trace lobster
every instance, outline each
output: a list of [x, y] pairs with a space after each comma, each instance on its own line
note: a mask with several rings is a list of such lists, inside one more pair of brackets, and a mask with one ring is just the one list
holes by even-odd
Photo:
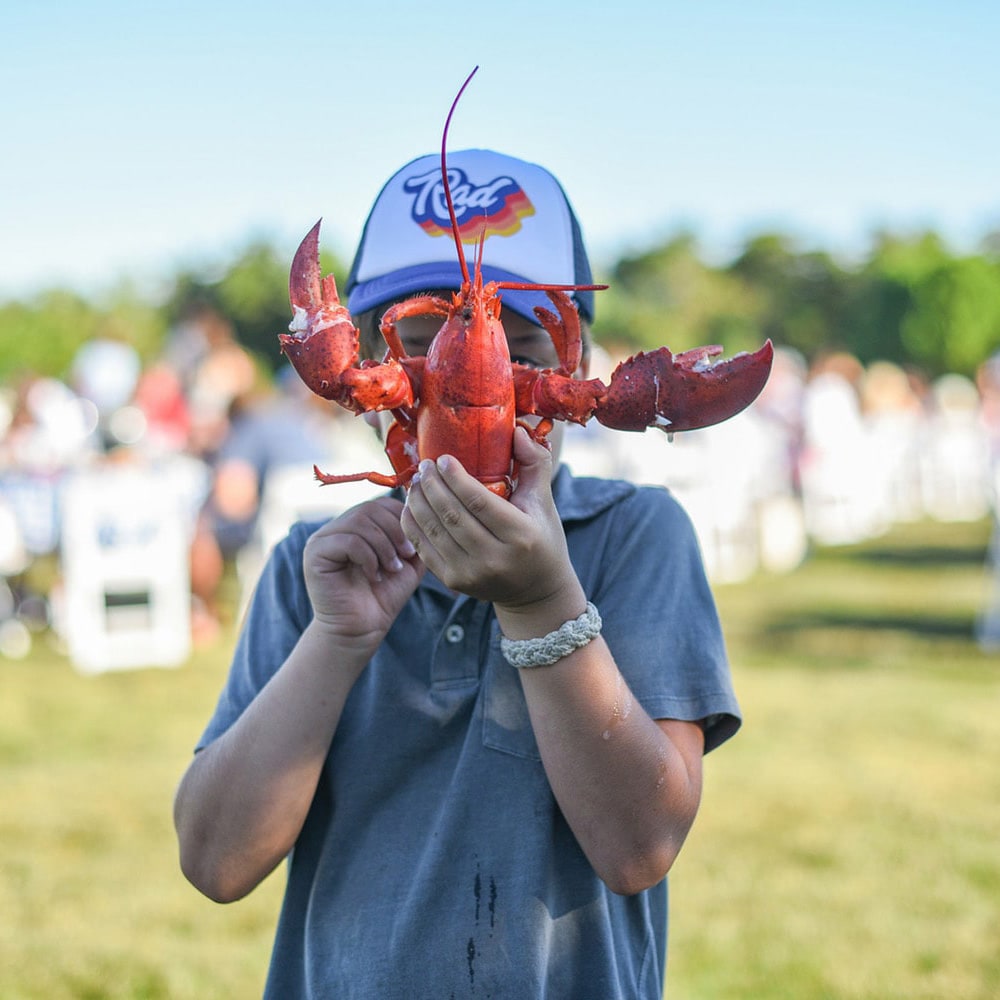
[[[422, 294], [390, 306], [378, 325], [388, 349], [381, 362], [359, 360], [359, 333], [347, 308], [340, 303], [334, 276], [322, 276], [319, 260], [320, 219], [304, 238], [292, 261], [288, 290], [294, 315], [287, 334], [279, 335], [280, 347], [306, 385], [315, 393], [357, 413], [390, 410], [394, 420], [386, 436], [385, 449], [394, 470], [391, 475], [374, 471], [332, 476], [313, 469], [322, 485], [365, 480], [389, 487], [407, 486], [421, 459], [450, 454], [491, 491], [508, 498], [516, 487], [517, 473], [512, 457], [514, 428], [524, 415], [540, 418], [529, 434], [543, 444], [556, 419], [584, 424], [593, 417], [609, 428], [637, 432], [653, 426], [670, 433], [701, 428], [723, 421], [747, 407], [761, 391], [769, 375], [773, 353], [770, 339], [757, 351], [714, 362], [722, 347], [706, 346], [675, 355], [666, 347], [636, 354], [618, 365], [606, 386], [600, 379], [576, 378], [582, 356], [580, 317], [567, 291], [605, 289], [607, 285], [551, 285], [505, 281], [483, 282], [482, 267], [489, 218], [480, 228], [472, 275], [465, 257], [450, 186], [446, 152], [449, 125], [474, 69], [455, 96], [445, 123], [441, 145], [441, 179], [462, 275], [461, 289], [450, 298]], [[507, 288], [544, 291], [556, 312], [539, 307], [533, 311], [555, 347], [558, 367], [541, 369], [512, 361], [501, 320], [501, 291]], [[396, 326], [402, 319], [415, 316], [435, 316], [444, 320], [424, 357], [407, 355]]]

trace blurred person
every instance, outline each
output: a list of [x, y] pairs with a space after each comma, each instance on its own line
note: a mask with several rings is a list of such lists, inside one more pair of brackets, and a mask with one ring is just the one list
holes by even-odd
[[[183, 870], [199, 889], [217, 901], [238, 900], [288, 856], [288, 882], [266, 989], [267, 997], [355, 995], [391, 1000], [417, 994], [661, 998], [665, 968], [667, 917], [666, 877], [693, 821], [700, 798], [703, 753], [726, 741], [740, 725], [718, 620], [689, 520], [667, 491], [608, 480], [575, 479], [559, 463], [560, 423], [547, 450], [519, 427], [513, 439], [520, 480], [509, 502], [490, 492], [451, 458], [423, 462], [410, 488], [361, 504], [329, 522], [297, 525], [273, 553], [251, 603], [224, 691], [176, 795], [175, 814]], [[347, 303], [365, 334], [365, 357], [378, 356], [377, 318], [388, 305], [429, 287], [456, 290], [462, 281], [445, 219], [437, 222], [444, 241], [416, 225], [404, 181], [435, 170], [435, 156], [409, 163], [385, 185], [368, 220], [347, 288]], [[535, 210], [521, 228], [490, 236], [485, 252], [500, 244], [528, 262], [522, 280], [548, 281], [567, 264], [579, 284], [591, 281], [576, 220], [556, 179], [540, 168], [490, 151], [469, 151], [449, 157], [478, 186], [504, 177]], [[556, 363], [554, 348], [530, 308], [540, 296], [505, 291], [503, 323], [513, 353], [542, 367]], [[441, 321], [417, 316], [397, 324], [407, 350], [421, 354]], [[518, 253], [524, 240], [536, 234], [545, 241], [545, 255]], [[592, 318], [593, 296], [576, 293], [584, 320]]]
[[212, 498], [213, 512], [217, 517], [216, 533], [224, 550], [231, 555], [247, 542], [270, 474], [282, 466], [324, 462], [330, 451], [328, 436], [334, 406], [309, 391], [291, 368], [286, 366], [276, 376], [276, 391], [239, 402], [230, 418], [230, 429], [217, 454]]
[[931, 407], [920, 451], [924, 506], [930, 516], [942, 521], [973, 521], [988, 515], [992, 489], [990, 478], [990, 442], [980, 414], [980, 397], [974, 382], [966, 376], [950, 373], [938, 377], [931, 385]]
[[851, 544], [878, 535], [888, 526], [884, 505], [869, 489], [880, 459], [871, 446], [861, 409], [860, 388], [865, 369], [854, 355], [838, 352], [816, 359], [806, 384], [803, 411], [803, 446], [800, 465], [800, 478], [806, 523], [810, 536], [822, 543], [832, 545]]
[[0, 494], [16, 515], [24, 545], [33, 556], [48, 554], [57, 548], [60, 533], [59, 516], [61, 482], [70, 471], [93, 461], [96, 453], [93, 433], [97, 426], [95, 405], [78, 397], [68, 385], [54, 378], [29, 375], [21, 380], [16, 388], [7, 427], [0, 441]]
[[143, 448], [155, 454], [179, 454], [188, 451], [191, 431], [191, 415], [181, 378], [171, 364], [161, 360], [148, 367], [138, 378], [132, 402], [142, 415], [144, 423]]
[[177, 321], [168, 330], [164, 352], [163, 361], [178, 374], [187, 391], [193, 385], [198, 369], [207, 356], [216, 348], [233, 342], [235, 338], [232, 322], [207, 298], [194, 297], [181, 308]]
[[989, 493], [992, 518], [992, 528], [986, 563], [987, 574], [986, 593], [982, 609], [977, 616], [975, 630], [978, 643], [984, 651], [995, 652], [1000, 649], [1000, 353], [995, 353], [979, 365], [975, 374], [975, 383], [979, 397], [979, 419], [987, 444]]
[[75, 354], [71, 368], [71, 384], [77, 395], [93, 404], [96, 411], [97, 424], [95, 431], [99, 450], [109, 450], [121, 443], [114, 430], [113, 420], [116, 413], [130, 401], [140, 375], [141, 364], [138, 352], [129, 344], [117, 337], [107, 335], [94, 338], [84, 343]]
[[753, 406], [753, 412], [767, 427], [768, 433], [776, 439], [776, 450], [781, 456], [780, 479], [782, 490], [796, 495], [800, 493], [799, 468], [804, 441], [805, 402], [808, 367], [803, 355], [795, 349], [782, 346], [775, 349], [771, 375]]
[[189, 426], [188, 449], [211, 464], [229, 430], [230, 409], [237, 401], [248, 396], [253, 391], [259, 376], [254, 359], [238, 340], [232, 322], [213, 305], [196, 299], [183, 310], [180, 321], [170, 329], [162, 361], [180, 380], [187, 403]]
[[980, 401], [979, 406], [980, 420], [990, 444], [990, 460], [992, 469], [996, 469], [1000, 461], [1000, 352], [997, 352], [979, 365], [975, 374], [975, 383]]
[[162, 439], [184, 440], [186, 454], [204, 463], [207, 484], [194, 521], [189, 556], [192, 602], [192, 628], [196, 645], [212, 641], [220, 632], [218, 594], [228, 563], [248, 540], [254, 523], [266, 465], [300, 453], [283, 415], [276, 413], [274, 422], [256, 419], [256, 410], [262, 403], [262, 389], [265, 378], [251, 354], [238, 341], [232, 322], [213, 303], [196, 298], [183, 309], [179, 320], [170, 330], [162, 359], [141, 384], [136, 402], [146, 417], [156, 420], [151, 429]]
[[16, 388], [6, 429], [0, 441], [0, 468], [48, 474], [54, 474], [89, 460], [94, 452], [92, 434], [96, 426], [96, 410], [91, 402], [81, 399], [66, 383], [54, 378], [29, 375], [23, 378]]
[[926, 415], [921, 401], [915, 392], [911, 377], [902, 367], [886, 361], [876, 361], [869, 364], [863, 378], [861, 391], [862, 413], [871, 448], [879, 459], [872, 467], [873, 477], [868, 485], [872, 493], [880, 497], [889, 522], [917, 520], [923, 513], [920, 479], [920, 453]]
[[227, 433], [217, 449], [212, 462], [209, 492], [199, 516], [192, 552], [192, 589], [198, 603], [195, 614], [205, 636], [213, 635], [218, 617], [217, 595], [227, 563], [235, 559], [254, 539], [261, 508], [269, 483], [280, 470], [293, 467], [301, 471], [303, 486], [319, 493], [320, 487], [311, 472], [313, 464], [342, 468], [347, 454], [356, 454], [350, 447], [352, 415], [310, 392], [290, 367], [286, 366], [277, 373], [274, 386], [256, 383], [253, 389], [234, 399], [229, 409]]
[[[228, 540], [219, 537], [233, 518], [230, 511], [217, 512], [215, 498], [220, 451], [232, 432], [232, 417], [257, 390], [260, 374], [251, 355], [237, 340], [232, 323], [213, 306], [197, 301], [186, 310], [181, 323], [172, 330], [163, 360], [180, 378], [186, 403], [188, 453], [206, 464], [208, 485], [203, 505], [195, 520], [189, 556], [192, 598], [192, 627], [195, 644], [213, 641], [219, 630], [217, 595], [225, 570]], [[220, 489], [228, 501], [232, 492], [226, 488], [226, 474]], [[241, 509], [235, 519], [244, 516]]]
[[95, 457], [96, 408], [60, 380], [28, 374], [18, 382], [8, 399], [4, 430], [0, 437], [0, 528], [4, 536], [0, 544], [0, 578], [7, 577], [4, 587], [12, 606], [4, 647], [8, 656], [13, 648], [25, 656], [31, 647], [30, 633], [44, 628], [49, 622], [49, 591], [39, 593], [30, 582], [30, 569], [38, 558], [57, 552], [61, 539], [62, 494], [65, 482], [75, 469], [88, 465]]

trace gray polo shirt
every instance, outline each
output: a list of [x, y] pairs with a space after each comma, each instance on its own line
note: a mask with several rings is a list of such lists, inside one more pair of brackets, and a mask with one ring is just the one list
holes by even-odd
[[[452, 594], [428, 573], [348, 698], [306, 823], [290, 859], [286, 891], [265, 995], [276, 1000], [304, 997], [370, 1000], [636, 998], [661, 999], [665, 969], [667, 918], [667, 882], [631, 897], [615, 896], [595, 874], [558, 809], [545, 776], [516, 670], [499, 653], [499, 631], [490, 605]], [[572, 560], [587, 595], [602, 613], [604, 637], [637, 700], [653, 718], [705, 720], [708, 750], [729, 738], [740, 725], [719, 623], [690, 521], [666, 490], [595, 479], [574, 479], [562, 468], [553, 485]], [[232, 724], [287, 656], [312, 614], [300, 566], [306, 538], [319, 526], [299, 524], [276, 549], [258, 585], [218, 707], [198, 746], [209, 744]]]

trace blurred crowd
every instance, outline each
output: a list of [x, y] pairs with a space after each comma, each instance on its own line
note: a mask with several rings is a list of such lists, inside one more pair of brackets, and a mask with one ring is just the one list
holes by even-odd
[[[127, 342], [97, 339], [82, 346], [65, 380], [28, 376], [0, 388], [0, 656], [23, 656], [42, 630], [59, 638], [85, 669], [102, 669], [102, 659], [86, 653], [133, 630], [141, 645], [105, 655], [107, 668], [157, 661], [155, 623], [161, 586], [174, 588], [179, 617], [164, 624], [163, 636], [185, 631], [185, 643], [164, 656], [175, 661], [216, 634], [224, 608], [219, 595], [227, 565], [235, 565], [242, 605], [269, 548], [296, 518], [332, 514], [379, 490], [366, 484], [320, 490], [311, 477], [312, 464], [336, 473], [388, 468], [373, 432], [359, 419], [309, 393], [289, 368], [272, 375], [240, 345], [229, 322], [208, 305], [195, 305], [171, 331], [162, 356], [146, 366]], [[758, 571], [785, 572], [799, 565], [814, 544], [850, 544], [877, 535], [901, 520], [979, 520], [994, 510], [995, 472], [1000, 454], [1000, 359], [984, 362], [975, 381], [953, 374], [929, 381], [888, 362], [864, 366], [851, 356], [833, 353], [810, 364], [792, 350], [778, 349], [770, 381], [759, 400], [743, 414], [717, 427], [677, 435], [617, 433], [595, 423], [567, 429], [564, 458], [577, 474], [610, 476], [669, 486], [691, 513], [714, 582], [739, 581]], [[593, 373], [607, 379], [614, 360], [597, 350]]]
[[[151, 621], [159, 599], [154, 592], [164, 581], [185, 591], [185, 623], [194, 645], [212, 640], [220, 625], [220, 592], [228, 562], [239, 562], [247, 589], [267, 550], [296, 516], [330, 512], [354, 501], [357, 492], [320, 491], [312, 476], [313, 462], [326, 470], [359, 471], [383, 466], [385, 459], [372, 432], [362, 421], [309, 393], [289, 367], [274, 375], [239, 343], [231, 324], [211, 306], [196, 303], [170, 332], [162, 356], [144, 366], [132, 346], [115, 339], [95, 339], [79, 349], [66, 380], [28, 376], [0, 388], [0, 655], [26, 655], [35, 634], [49, 629], [71, 647], [101, 639], [89, 633], [74, 644], [74, 622], [108, 617], [107, 629], [125, 633]], [[94, 581], [106, 584], [102, 606], [74, 615], [76, 593]], [[268, 498], [283, 481], [287, 487], [275, 503], [288, 509], [267, 511]], [[156, 650], [145, 649], [145, 660], [156, 663]], [[176, 553], [156, 544], [169, 538]]]
[[[680, 498], [695, 523], [710, 577], [717, 583], [742, 581], [757, 572], [788, 572], [800, 564], [815, 545], [851, 545], [879, 535], [894, 525], [929, 518], [945, 522], [977, 521], [995, 512], [1000, 451], [1000, 356], [984, 362], [975, 380], [949, 373], [931, 381], [886, 361], [863, 366], [854, 356], [834, 352], [808, 363], [798, 352], [778, 347], [770, 379], [758, 400], [741, 414], [723, 424], [673, 437], [648, 432], [642, 435], [610, 433], [592, 421], [586, 428], [569, 427], [564, 457], [577, 473], [616, 477], [667, 486]], [[995, 584], [996, 608], [984, 610], [980, 639], [987, 645], [1000, 645], [1000, 584]], [[607, 378], [615, 359], [604, 358], [595, 373]]]

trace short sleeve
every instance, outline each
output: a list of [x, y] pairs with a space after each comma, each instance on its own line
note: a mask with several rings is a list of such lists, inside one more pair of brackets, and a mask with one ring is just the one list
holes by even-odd
[[256, 587], [235, 650], [229, 674], [219, 697], [214, 713], [196, 747], [199, 751], [223, 734], [241, 715], [286, 659], [311, 619], [312, 613], [302, 571], [302, 555], [308, 538], [318, 525], [296, 524], [285, 539], [276, 546], [267, 562]]
[[[603, 635], [636, 699], [651, 717], [705, 722], [706, 753], [732, 736], [742, 724], [739, 707], [733, 690], [723, 634], [694, 529], [686, 512], [667, 490], [644, 486], [618, 502], [600, 519], [605, 524], [580, 525], [574, 551], [582, 544], [589, 552], [581, 578], [603, 618]], [[601, 538], [587, 538], [592, 531], [604, 534]]]

